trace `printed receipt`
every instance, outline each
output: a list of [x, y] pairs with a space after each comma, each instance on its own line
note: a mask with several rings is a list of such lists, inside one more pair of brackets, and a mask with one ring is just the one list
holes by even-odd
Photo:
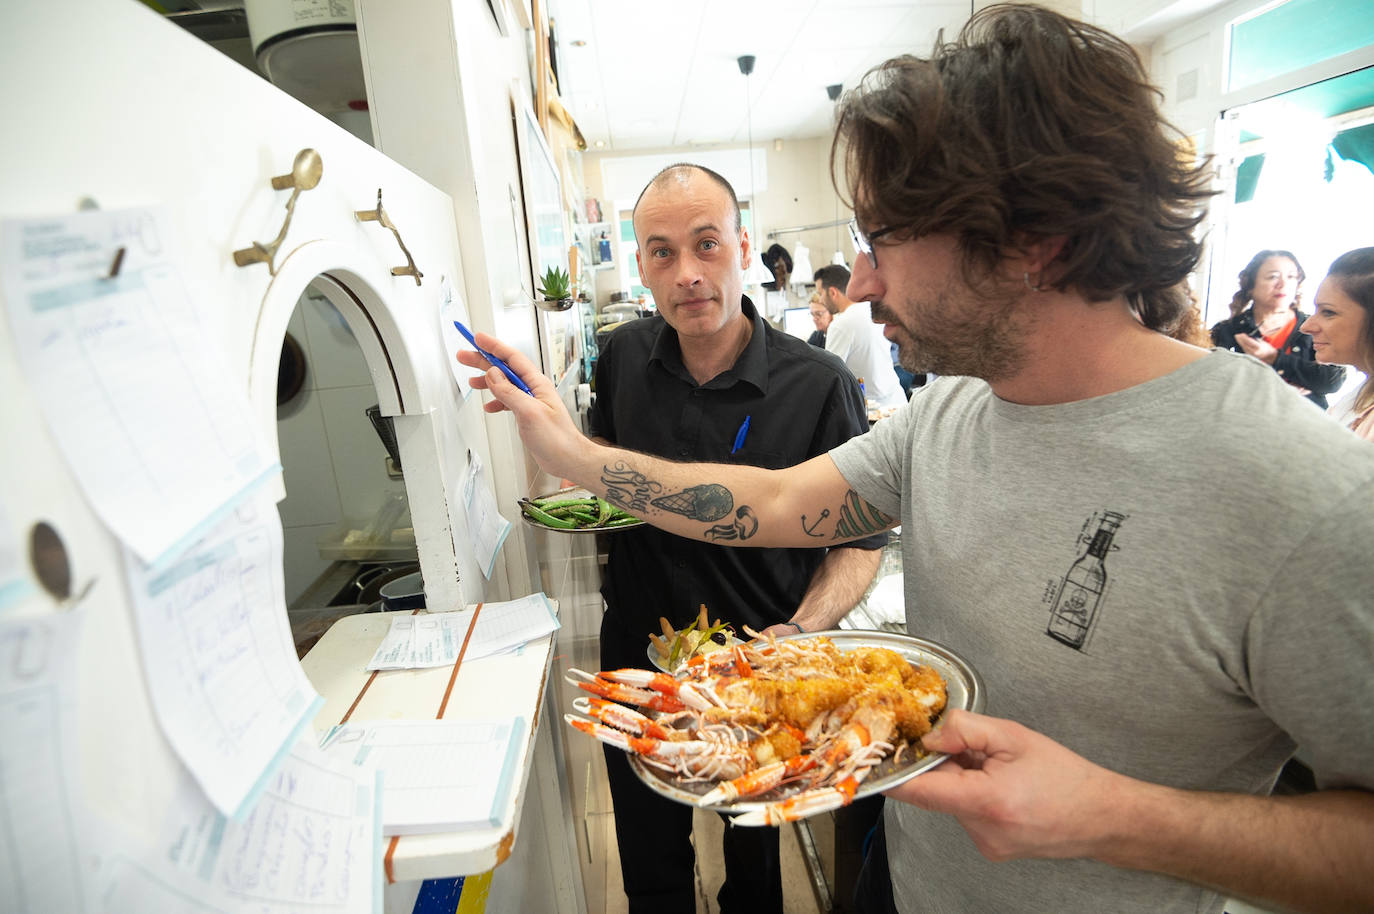
[[394, 616], [387, 634], [369, 662], [367, 669], [376, 670], [427, 668], [451, 665], [458, 660], [465, 638], [468, 643], [463, 659], [478, 659], [518, 648], [532, 640], [549, 635], [561, 627], [551, 602], [542, 592], [512, 601], [483, 604], [479, 612], [468, 610], [458, 612]]

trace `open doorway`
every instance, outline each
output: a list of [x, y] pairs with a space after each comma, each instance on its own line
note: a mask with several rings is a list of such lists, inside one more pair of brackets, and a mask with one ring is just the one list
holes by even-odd
[[399, 455], [392, 454], [381, 432], [390, 420], [377, 415], [378, 396], [364, 353], [347, 321], [317, 280], [309, 285], [298, 300], [287, 327], [278, 374], [277, 434], [287, 497], [278, 505], [283, 527], [286, 601], [298, 650], [311, 644], [338, 617], [380, 607], [379, 588], [384, 582], [419, 571], [416, 543]]
[[[283, 525], [286, 603], [299, 654], [304, 624], [312, 620], [320, 633], [333, 618], [379, 608], [455, 609], [485, 599], [484, 577], [464, 528], [463, 499], [454, 497], [473, 458], [473, 448], [481, 448], [480, 427], [453, 421], [454, 378], [446, 370], [435, 384], [431, 350], [408, 340], [398, 319], [404, 317], [370, 281], [344, 265], [350, 252], [323, 241], [303, 246], [284, 263], [267, 291], [256, 327], [251, 389], [264, 434], [275, 440], [284, 470], [279, 511]], [[356, 587], [360, 574], [382, 564], [417, 586], [421, 604], [387, 606], [384, 593]], [[288, 371], [290, 342], [294, 341], [304, 368]], [[278, 383], [300, 374], [300, 385]], [[374, 572], [368, 582], [383, 584]], [[437, 385], [439, 397], [426, 392]]]
[[[1374, 67], [1368, 67], [1223, 111], [1218, 134], [1219, 160], [1232, 164], [1221, 196], [1214, 205], [1217, 210], [1205, 319], [1208, 327], [1229, 315], [1228, 304], [1237, 287], [1237, 274], [1258, 250], [1279, 249], [1294, 252], [1307, 275], [1298, 307], [1310, 314], [1311, 298], [1332, 260], [1345, 251], [1374, 244], [1374, 226], [1367, 217], [1374, 205]], [[1351, 369], [1341, 392], [1329, 396], [1333, 400], [1363, 383], [1364, 375]]]

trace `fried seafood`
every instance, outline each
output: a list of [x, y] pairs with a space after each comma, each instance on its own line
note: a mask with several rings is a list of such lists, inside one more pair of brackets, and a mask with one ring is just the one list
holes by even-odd
[[[773, 801], [734, 820], [741, 824], [777, 824], [847, 804], [868, 772], [886, 758], [910, 748], [919, 754], [919, 741], [946, 706], [946, 683], [934, 669], [914, 665], [894, 650], [872, 647], [841, 650], [824, 636], [783, 641], [760, 639], [691, 660], [678, 677], [632, 669], [588, 673], [569, 670], [569, 681], [601, 698], [577, 700], [573, 707], [591, 720], [567, 714], [569, 724], [609, 744], [638, 755], [645, 763], [685, 783], [709, 782], [714, 786], [696, 801], [705, 806], [729, 804], [745, 798]], [[657, 713], [651, 717], [616, 702], [637, 706]]]

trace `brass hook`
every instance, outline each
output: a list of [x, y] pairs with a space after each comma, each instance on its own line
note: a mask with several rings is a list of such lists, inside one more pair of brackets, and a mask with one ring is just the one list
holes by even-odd
[[376, 221], [392, 232], [407, 261], [407, 266], [391, 267], [392, 276], [410, 276], [414, 278], [417, 286], [421, 286], [421, 279], [423, 275], [418, 269], [412, 257], [401, 238], [399, 231], [389, 218], [382, 205], [382, 190], [380, 187], [377, 194], [377, 205], [375, 210], [355, 211], [355, 216], [359, 222]]
[[268, 243], [253, 242], [251, 247], [234, 251], [234, 263], [241, 267], [260, 262], [267, 263], [270, 275], [275, 275], [275, 254], [287, 234], [298, 198], [301, 193], [317, 186], [322, 175], [322, 159], [315, 150], [307, 148], [296, 154], [290, 174], [271, 178], [271, 185], [274, 190], [293, 189], [286, 205], [286, 217], [276, 238]]

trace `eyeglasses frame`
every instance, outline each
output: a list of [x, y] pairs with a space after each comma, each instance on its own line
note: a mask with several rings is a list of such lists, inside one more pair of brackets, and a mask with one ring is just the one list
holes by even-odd
[[877, 269], [877, 262], [876, 251], [873, 246], [873, 241], [896, 230], [898, 226], [888, 226], [877, 230], [871, 233], [866, 233], [859, 227], [856, 216], [848, 222], [848, 227], [856, 253], [866, 255], [873, 269]]

